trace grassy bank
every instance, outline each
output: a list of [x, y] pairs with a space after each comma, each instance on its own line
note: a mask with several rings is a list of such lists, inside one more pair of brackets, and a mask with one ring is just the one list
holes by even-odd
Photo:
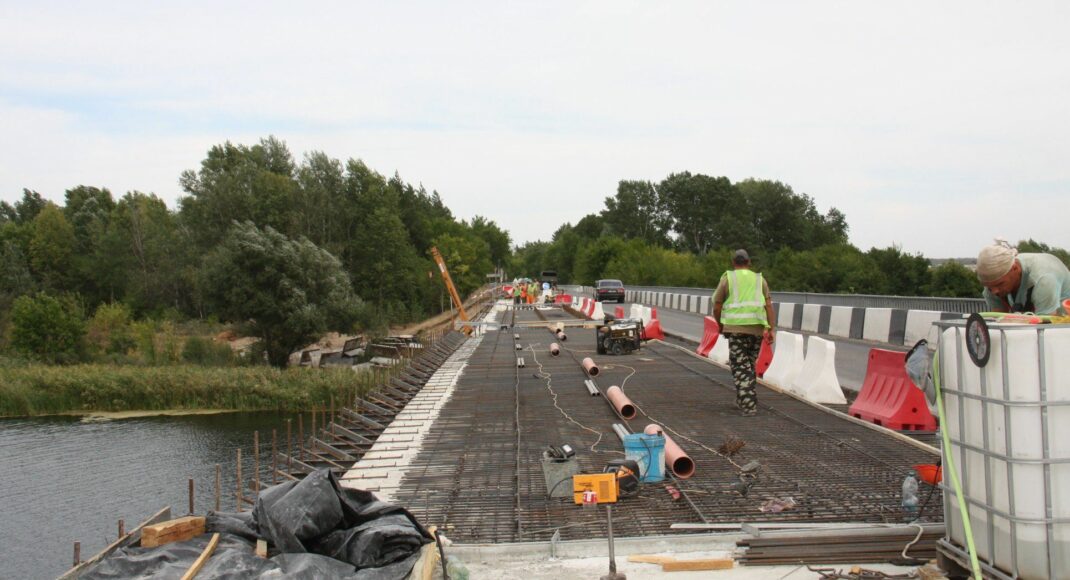
[[85, 411], [167, 410], [178, 409], [281, 410], [293, 411], [328, 405], [332, 396], [339, 403], [359, 392], [364, 393], [371, 385], [371, 375], [354, 373], [351, 369], [278, 369], [267, 367], [205, 367], [185, 365], [142, 367], [136, 366], [101, 365], [54, 366], [33, 364], [0, 366], [0, 416], [26, 416]]

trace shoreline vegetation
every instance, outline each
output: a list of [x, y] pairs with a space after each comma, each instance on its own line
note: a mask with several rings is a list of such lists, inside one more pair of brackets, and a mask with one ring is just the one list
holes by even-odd
[[143, 415], [151, 412], [252, 411], [303, 411], [330, 405], [332, 399], [338, 404], [368, 392], [373, 386], [376, 374], [369, 372], [355, 372], [350, 368], [309, 369], [305, 368], [278, 369], [266, 366], [244, 367], [207, 367], [192, 365], [140, 366], [122, 366], [99, 364], [60, 366], [40, 364], [0, 366], [0, 418], [10, 418], [65, 414], [116, 414], [121, 417], [135, 411]]

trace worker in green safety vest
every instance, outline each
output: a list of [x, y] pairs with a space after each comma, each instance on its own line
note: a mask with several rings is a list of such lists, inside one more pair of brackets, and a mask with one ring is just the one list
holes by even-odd
[[774, 315], [768, 286], [762, 275], [751, 270], [751, 262], [747, 250], [739, 249], [733, 256], [733, 268], [722, 275], [713, 297], [714, 307], [714, 318], [723, 337], [729, 340], [729, 362], [737, 392], [736, 404], [744, 416], [757, 415], [756, 372], [755, 366], [760, 351], [763, 338], [772, 344], [775, 339]]

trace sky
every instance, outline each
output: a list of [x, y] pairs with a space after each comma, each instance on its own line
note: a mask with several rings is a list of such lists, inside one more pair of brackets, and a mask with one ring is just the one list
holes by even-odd
[[271, 134], [285, 141], [298, 160], [315, 150], [339, 159], [360, 158], [378, 172], [434, 189], [460, 219], [483, 215], [508, 230], [516, 243], [549, 238], [560, 225], [601, 210], [621, 179], [659, 181], [675, 171], [778, 180], [813, 198], [820, 212], [835, 206], [847, 215], [851, 243], [863, 249], [893, 245], [934, 258], [973, 256], [996, 236], [1070, 246], [1070, 2], [716, 2], [553, 2], [198, 2], [72, 2], [0, 0], [0, 200], [14, 202], [26, 187], [62, 204], [64, 191], [79, 184], [107, 187], [118, 196], [130, 190], [155, 193], [175, 208], [181, 171], [197, 168], [211, 146], [228, 141], [250, 145]]

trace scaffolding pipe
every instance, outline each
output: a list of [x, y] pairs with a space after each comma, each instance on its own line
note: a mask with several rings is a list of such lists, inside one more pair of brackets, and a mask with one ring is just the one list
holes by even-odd
[[649, 435], [660, 435], [664, 436], [665, 442], [665, 461], [666, 465], [678, 479], [687, 479], [693, 476], [695, 471], [695, 463], [663, 430], [658, 424], [650, 424], [645, 428], [644, 432]]
[[610, 402], [624, 420], [628, 420], [633, 419], [636, 415], [636, 407], [619, 387], [614, 385], [607, 389], [605, 395]]

